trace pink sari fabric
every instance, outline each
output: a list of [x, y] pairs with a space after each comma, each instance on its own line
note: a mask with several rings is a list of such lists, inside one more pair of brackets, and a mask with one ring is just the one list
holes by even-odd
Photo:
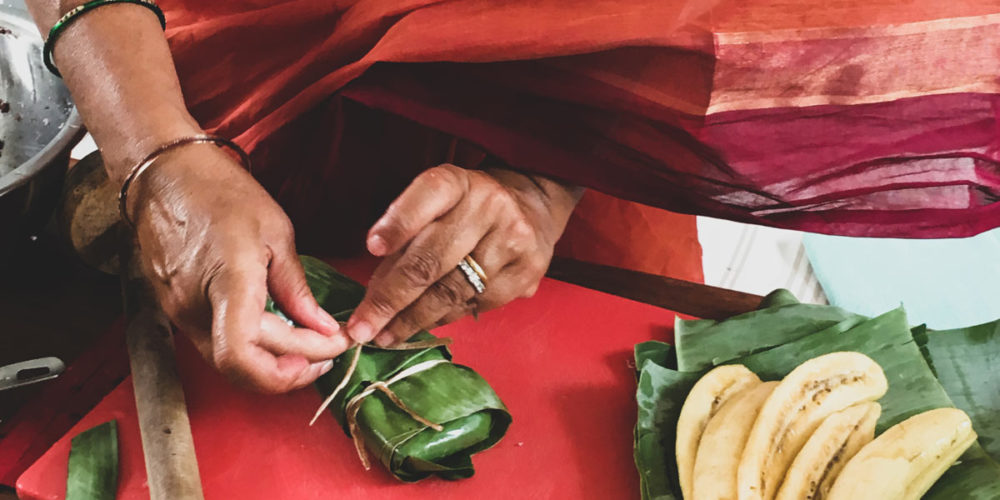
[[[954, 237], [971, 235], [1000, 225], [1000, 5], [997, 1], [879, 0], [828, 2], [818, 0], [440, 1], [219, 1], [164, 0], [173, 50], [190, 107], [204, 125], [251, 148], [268, 185], [281, 198], [307, 212], [314, 200], [331, 199], [330, 192], [312, 198], [292, 192], [319, 188], [293, 186], [320, 175], [301, 164], [323, 164], [354, 179], [381, 182], [365, 152], [385, 144], [379, 127], [362, 130], [342, 112], [347, 101], [362, 115], [390, 115], [427, 130], [411, 134], [410, 145], [427, 153], [435, 141], [493, 154], [513, 166], [573, 182], [618, 197], [674, 211], [819, 232], [861, 236]], [[455, 148], [436, 146], [438, 153], [398, 163], [379, 151], [385, 176], [410, 176]], [[340, 197], [357, 197], [360, 189], [341, 189]]]

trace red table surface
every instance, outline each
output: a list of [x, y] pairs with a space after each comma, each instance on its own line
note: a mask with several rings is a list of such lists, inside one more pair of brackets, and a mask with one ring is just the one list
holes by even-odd
[[[205, 495], [208, 500], [348, 498], [383, 499], [638, 499], [638, 482], [632, 459], [632, 435], [635, 419], [633, 345], [649, 339], [671, 340], [674, 314], [668, 311], [556, 281], [546, 279], [533, 299], [514, 302], [499, 310], [482, 315], [478, 322], [467, 320], [435, 330], [436, 335], [454, 337], [454, 361], [474, 368], [489, 381], [510, 409], [514, 420], [506, 437], [493, 448], [474, 456], [476, 476], [455, 483], [434, 478], [413, 484], [400, 483], [378, 465], [365, 473], [350, 441], [328, 412], [312, 428], [306, 424], [322, 399], [313, 388], [275, 397], [255, 394], [235, 388], [205, 364], [186, 340], [178, 340], [178, 362], [185, 390]], [[23, 500], [63, 499], [70, 437], [110, 419], [118, 419], [120, 459], [119, 499], [149, 498], [132, 387], [129, 377], [19, 478], [16, 489]], [[355, 276], [365, 275], [368, 265], [342, 262], [341, 268]]]

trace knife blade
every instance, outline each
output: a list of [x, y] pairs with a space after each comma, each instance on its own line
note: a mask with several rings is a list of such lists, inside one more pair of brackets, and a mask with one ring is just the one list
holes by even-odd
[[59, 376], [65, 369], [65, 364], [57, 357], [45, 357], [7, 365], [0, 367], [0, 391], [16, 388], [53, 379]]

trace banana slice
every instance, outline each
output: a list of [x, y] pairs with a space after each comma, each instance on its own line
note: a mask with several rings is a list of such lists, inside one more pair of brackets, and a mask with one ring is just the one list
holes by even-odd
[[760, 384], [759, 378], [743, 365], [724, 365], [716, 368], [705, 374], [693, 387], [685, 400], [680, 413], [677, 426], [677, 434], [675, 446], [680, 485], [684, 498], [691, 498], [693, 472], [698, 445], [705, 427], [709, 420], [727, 400], [746, 388]]
[[866, 446], [849, 461], [836, 480], [828, 496], [828, 500], [916, 500], [922, 497], [931, 487], [977, 439], [969, 418], [963, 411], [953, 408], [940, 408], [916, 415], [892, 427]]
[[692, 496], [687, 498], [698, 500], [737, 500], [737, 470], [745, 443], [762, 405], [779, 383], [775, 381], [761, 383], [736, 395], [723, 405], [707, 424], [698, 446], [695, 463]]
[[856, 405], [831, 415], [817, 428], [795, 458], [788, 470], [776, 496], [776, 500], [818, 500], [825, 499], [836, 478], [849, 460], [861, 449], [874, 438], [875, 427], [881, 412], [880, 404], [873, 402]]
[[789, 466], [804, 444], [824, 419], [833, 413], [862, 402], [873, 401], [885, 394], [889, 386], [881, 367], [866, 355], [856, 352], [838, 352], [824, 355], [805, 362], [788, 374], [765, 402], [747, 440], [738, 471], [738, 499], [743, 500], [773, 500]]

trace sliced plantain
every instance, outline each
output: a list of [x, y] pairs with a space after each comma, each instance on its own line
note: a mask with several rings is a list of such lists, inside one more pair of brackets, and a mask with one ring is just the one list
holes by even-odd
[[881, 406], [873, 401], [853, 406], [835, 413], [826, 418], [811, 436], [796, 456], [788, 470], [776, 496], [776, 500], [820, 500], [825, 499], [836, 478], [849, 460], [868, 443], [874, 438], [876, 424], [881, 414]]
[[916, 415], [892, 427], [866, 446], [848, 462], [835, 482], [827, 498], [833, 500], [916, 500], [922, 497], [931, 487], [977, 439], [969, 418], [963, 411], [953, 408], [940, 408]]
[[707, 373], [693, 386], [682, 407], [677, 424], [676, 453], [680, 485], [684, 498], [691, 498], [692, 480], [697, 450], [704, 429], [709, 420], [725, 402], [743, 390], [760, 384], [759, 378], [743, 365], [724, 365], [713, 369]]
[[744, 445], [763, 403], [779, 383], [775, 381], [762, 383], [736, 395], [726, 402], [710, 420], [706, 426], [698, 447], [695, 463], [692, 496], [687, 498], [698, 500], [737, 500], [737, 471]]
[[855, 352], [838, 352], [817, 357], [800, 365], [785, 377], [764, 403], [748, 438], [738, 469], [738, 499], [743, 500], [773, 500], [790, 464], [817, 427], [831, 414], [859, 403], [877, 400], [888, 390], [888, 384], [882, 368], [866, 355]]

